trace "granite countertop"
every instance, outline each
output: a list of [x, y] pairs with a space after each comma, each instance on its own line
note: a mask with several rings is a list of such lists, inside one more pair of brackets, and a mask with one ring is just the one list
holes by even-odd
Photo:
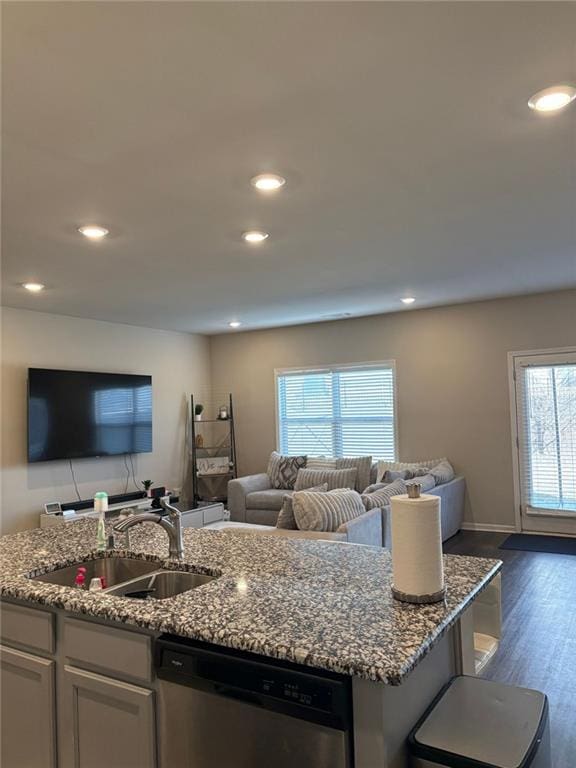
[[142, 601], [33, 581], [26, 577], [99, 556], [95, 550], [96, 522], [88, 520], [42, 530], [38, 529], [0, 537], [0, 595], [11, 598], [199, 640], [398, 686], [501, 568], [501, 561], [481, 558], [444, 555], [447, 598], [438, 604], [417, 606], [398, 602], [391, 597], [391, 557], [387, 550], [335, 542], [290, 539], [230, 530], [188, 529], [184, 531], [185, 555], [183, 564], [167, 561], [168, 540], [164, 530], [148, 522], [130, 530], [130, 550], [115, 550], [117, 554], [158, 561], [159, 565], [221, 576], [202, 587], [163, 601]]

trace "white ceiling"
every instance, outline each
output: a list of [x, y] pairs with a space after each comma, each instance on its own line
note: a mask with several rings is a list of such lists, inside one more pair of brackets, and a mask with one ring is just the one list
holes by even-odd
[[[5, 2], [3, 8], [3, 304], [161, 328], [212, 333], [227, 331], [227, 321], [238, 318], [249, 328], [308, 322], [343, 313], [364, 314], [399, 310], [399, 297], [414, 294], [417, 307], [576, 286], [576, 105], [552, 117], [528, 111], [526, 99], [539, 89], [558, 82], [575, 82], [576, 3], [321, 3]], [[289, 181], [283, 192], [266, 198], [249, 187], [250, 176], [266, 170], [281, 172]], [[104, 242], [90, 243], [75, 231], [82, 223], [99, 223], [112, 232]], [[241, 231], [260, 226], [272, 234], [262, 246], [251, 247], [239, 240]], [[17, 285], [32, 278], [48, 284], [45, 293], [31, 296]]]

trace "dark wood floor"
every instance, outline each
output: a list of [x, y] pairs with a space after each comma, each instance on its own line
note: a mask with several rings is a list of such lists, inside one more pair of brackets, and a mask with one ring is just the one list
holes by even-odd
[[486, 670], [486, 677], [503, 682], [537, 689], [546, 693], [549, 698], [550, 708], [553, 768], [576, 768], [576, 556], [559, 555], [497, 549], [499, 544], [506, 538], [506, 534], [471, 532], [463, 531], [445, 544], [445, 551], [449, 553], [493, 557], [504, 561], [502, 580], [503, 616], [503, 635], [500, 648]]

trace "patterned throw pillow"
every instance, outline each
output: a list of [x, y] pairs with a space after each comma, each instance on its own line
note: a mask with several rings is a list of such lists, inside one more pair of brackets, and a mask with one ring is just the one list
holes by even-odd
[[377, 508], [382, 508], [390, 504], [390, 499], [394, 496], [406, 493], [406, 482], [402, 479], [398, 479], [383, 488], [374, 492], [362, 494], [361, 499], [366, 510]]
[[299, 469], [306, 467], [307, 456], [284, 456], [275, 451], [270, 456], [267, 472], [273, 489], [293, 490]]
[[[283, 499], [283, 504], [277, 520], [276, 527], [279, 528], [293, 530], [297, 529], [297, 526], [293, 511], [292, 496], [290, 495], [285, 495]], [[326, 483], [309, 489], [308, 492], [328, 492], [328, 487]]]
[[372, 456], [366, 456], [362, 457], [347, 458], [345, 457], [336, 459], [336, 469], [356, 468], [357, 472], [355, 488], [361, 494], [370, 483], [370, 475], [372, 463]]
[[447, 459], [444, 459], [430, 469], [429, 474], [435, 478], [437, 484], [441, 484], [449, 482], [454, 478], [455, 474], [453, 467]]
[[354, 489], [355, 485], [357, 471], [356, 468], [331, 470], [316, 470], [307, 468], [299, 470], [294, 489], [298, 491], [304, 490], [320, 484], [327, 483], [329, 491], [339, 488], [347, 488]]
[[337, 490], [325, 493], [317, 493], [306, 491], [295, 492], [292, 498], [294, 514], [299, 530], [334, 532], [343, 524], [364, 514], [365, 510], [359, 494], [353, 490]]

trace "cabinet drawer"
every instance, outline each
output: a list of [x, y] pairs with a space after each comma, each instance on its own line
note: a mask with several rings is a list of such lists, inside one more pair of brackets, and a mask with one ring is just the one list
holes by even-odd
[[65, 656], [79, 666], [88, 665], [114, 674], [114, 676], [148, 681], [152, 680], [151, 638], [145, 635], [77, 619], [66, 619], [64, 623], [63, 644]]
[[0, 608], [0, 620], [2, 642], [9, 645], [14, 644], [52, 654], [55, 650], [54, 614], [43, 610], [22, 606], [2, 601]]

